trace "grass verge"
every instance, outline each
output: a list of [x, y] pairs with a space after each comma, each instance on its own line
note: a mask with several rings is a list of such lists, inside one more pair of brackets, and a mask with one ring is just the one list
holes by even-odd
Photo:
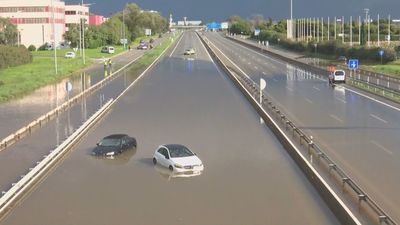
[[351, 82], [352, 81], [346, 83], [348, 84], [355, 87], [360, 89], [378, 96], [380, 96], [397, 103], [400, 103], [400, 94], [398, 94], [373, 86], [371, 86], [365, 83], [355, 81]]

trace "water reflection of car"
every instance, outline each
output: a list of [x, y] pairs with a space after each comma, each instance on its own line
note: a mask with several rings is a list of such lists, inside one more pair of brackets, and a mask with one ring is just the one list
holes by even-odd
[[178, 172], [172, 171], [165, 167], [159, 165], [155, 165], [155, 170], [163, 177], [169, 180], [173, 178], [186, 178], [198, 176], [202, 174], [202, 171], [194, 171], [182, 172]]
[[153, 159], [153, 164], [159, 164], [167, 168], [171, 171], [177, 172], [179, 173], [184, 172], [203, 171], [204, 167], [202, 161], [190, 150], [186, 147], [182, 145], [176, 144], [168, 144], [166, 145], [162, 145], [158, 147], [154, 154]]
[[194, 55], [195, 54], [195, 50], [192, 48], [188, 49], [186, 49], [184, 53], [184, 55]]
[[125, 134], [114, 134], [103, 138], [92, 151], [92, 155], [98, 156], [111, 157], [112, 157], [132, 148], [136, 148], [137, 144], [136, 139]]

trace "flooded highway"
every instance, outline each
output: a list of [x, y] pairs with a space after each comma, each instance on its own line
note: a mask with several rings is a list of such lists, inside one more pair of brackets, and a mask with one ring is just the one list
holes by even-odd
[[[87, 225], [132, 224], [227, 224], [231, 225], [248, 224], [340, 224], [303, 174], [267, 127], [260, 123], [259, 117], [248, 102], [211, 60], [195, 33], [186, 32], [176, 49], [159, 63], [122, 97], [109, 114], [94, 128], [87, 135], [55, 170], [25, 199], [0, 224], [5, 225], [48, 225], [52, 224], [65, 225], [83, 224]], [[196, 153], [205, 166], [203, 173], [197, 176], [179, 177], [165, 169], [153, 165], [152, 158], [155, 151], [160, 144], [184, 144]], [[113, 133], [125, 133], [137, 139], [138, 147], [112, 159], [94, 158], [90, 154], [96, 143], [102, 138]], [[192, 47], [197, 50], [194, 56], [183, 56], [184, 50]]]

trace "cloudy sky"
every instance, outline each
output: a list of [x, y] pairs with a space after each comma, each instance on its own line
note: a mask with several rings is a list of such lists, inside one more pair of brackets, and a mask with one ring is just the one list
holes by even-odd
[[[144, 9], [160, 11], [165, 18], [172, 12], [175, 20], [181, 20], [183, 16], [187, 16], [189, 20], [202, 20], [206, 22], [217, 21], [223, 21], [231, 15], [238, 15], [247, 18], [255, 14], [261, 14], [266, 18], [281, 19], [289, 17], [290, 11], [289, 12], [290, 0], [134, 0], [133, 2], [137, 4]], [[374, 18], [379, 13], [384, 17], [391, 13], [392, 18], [400, 18], [400, 0], [293, 0], [294, 18], [306, 17], [349, 16], [355, 16], [364, 15], [363, 8], [370, 8], [371, 14]], [[84, 0], [84, 3], [96, 3], [91, 6], [91, 12], [107, 16], [114, 12], [119, 11], [123, 8], [125, 4], [132, 1], [124, 0]], [[68, 4], [82, 2], [80, 0], [64, 0]]]

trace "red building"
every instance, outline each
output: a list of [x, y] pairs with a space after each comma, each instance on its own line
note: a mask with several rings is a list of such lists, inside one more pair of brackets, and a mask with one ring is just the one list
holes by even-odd
[[89, 25], [99, 26], [100, 25], [105, 22], [105, 18], [103, 16], [97, 15], [90, 15], [89, 18]]

